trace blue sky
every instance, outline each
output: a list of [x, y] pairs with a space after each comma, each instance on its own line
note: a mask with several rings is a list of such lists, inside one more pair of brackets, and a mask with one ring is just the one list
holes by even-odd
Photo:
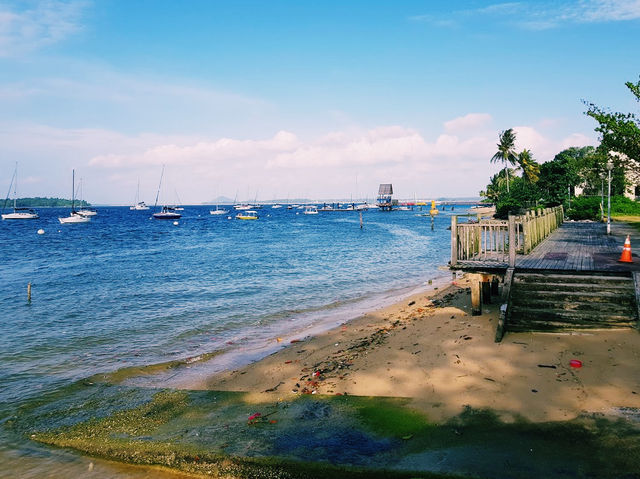
[[166, 164], [164, 200], [172, 203], [176, 190], [184, 203], [201, 203], [219, 196], [266, 199], [293, 197], [374, 197], [378, 183], [392, 182], [399, 197], [475, 196], [499, 166], [489, 164], [500, 130], [512, 127], [517, 131], [519, 148], [530, 148], [538, 161], [548, 161], [563, 148], [598, 143], [593, 121], [584, 115], [583, 98], [618, 111], [639, 111], [623, 82], [638, 80], [637, 47], [640, 42], [640, 1], [592, 0], [554, 2], [302, 1], [176, 1], [162, 0], [0, 1], [0, 187], [7, 189], [15, 161], [19, 161], [19, 196], [68, 196], [71, 167], [83, 178], [84, 198], [95, 203], [126, 204], [132, 202], [139, 177], [142, 199], [153, 201], [162, 165]]

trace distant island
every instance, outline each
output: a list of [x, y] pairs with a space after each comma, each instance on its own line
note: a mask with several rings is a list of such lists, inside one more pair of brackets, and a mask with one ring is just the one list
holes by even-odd
[[[16, 198], [16, 207], [27, 207], [31, 208], [38, 207], [71, 207], [71, 199], [42, 197], [32, 197], [30, 198]], [[86, 207], [91, 206], [89, 202], [77, 200], [75, 202], [75, 206], [82, 207]], [[13, 199], [8, 199], [3, 202], [3, 209], [13, 207]]]

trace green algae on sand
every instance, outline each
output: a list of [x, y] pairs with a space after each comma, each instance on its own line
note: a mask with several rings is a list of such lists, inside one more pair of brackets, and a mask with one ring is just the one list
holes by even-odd
[[632, 423], [591, 416], [570, 422], [537, 424], [521, 420], [505, 423], [493, 412], [468, 408], [460, 415], [442, 424], [433, 424], [421, 413], [412, 409], [408, 399], [346, 396], [294, 396], [283, 400], [258, 403], [244, 392], [150, 390], [103, 384], [79, 384], [47, 403], [42, 401], [16, 415], [11, 422], [15, 429], [42, 443], [74, 449], [86, 454], [134, 464], [161, 466], [197, 475], [220, 477], [434, 477], [502, 477], [508, 468], [512, 477], [640, 477], [640, 431]]

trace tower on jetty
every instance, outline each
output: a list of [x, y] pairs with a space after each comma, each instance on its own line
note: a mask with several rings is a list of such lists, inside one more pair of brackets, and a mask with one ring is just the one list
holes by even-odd
[[390, 211], [392, 208], [392, 199], [393, 191], [392, 184], [380, 184], [378, 194], [377, 201], [377, 205], [381, 210], [386, 211]]

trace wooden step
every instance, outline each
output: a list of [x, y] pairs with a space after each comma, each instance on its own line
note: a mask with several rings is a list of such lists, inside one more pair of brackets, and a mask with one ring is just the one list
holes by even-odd
[[613, 284], [620, 285], [629, 284], [633, 285], [633, 281], [632, 277], [620, 276], [594, 275], [574, 275], [551, 273], [553, 274], [531, 273], [522, 273], [518, 272], [514, 277], [514, 284], [519, 283], [553, 283], [576, 284]]
[[615, 291], [560, 291], [556, 289], [552, 290], [527, 290], [526, 294], [512, 295], [512, 304], [527, 304], [533, 301], [553, 302], [554, 301], [558, 304], [565, 302], [587, 303], [590, 304], [597, 303], [616, 304], [635, 305], [635, 294], [634, 290]]
[[597, 323], [633, 322], [636, 321], [635, 313], [630, 307], [628, 314], [607, 314], [600, 312], [596, 314], [591, 314], [587, 312], [579, 311], [561, 310], [557, 309], [551, 310], [544, 308], [525, 308], [514, 306], [511, 312], [511, 322], [518, 322], [557, 321], [569, 323], [584, 323], [588, 324]]
[[523, 311], [529, 309], [539, 310], [542, 309], [549, 311], [578, 311], [595, 314], [628, 314], [632, 315], [635, 314], [635, 304], [629, 301], [624, 303], [587, 301], [568, 301], [546, 300], [535, 298], [528, 298], [526, 299], [521, 299], [512, 304], [512, 310]]
[[518, 283], [514, 282], [512, 286], [512, 292], [521, 293], [519, 292], [526, 293], [534, 291], [547, 291], [551, 290], [560, 291], [587, 291], [596, 292], [600, 291], [615, 292], [635, 291], [633, 283], [621, 284], [608, 284], [586, 283], [543, 282], [537, 283]]

